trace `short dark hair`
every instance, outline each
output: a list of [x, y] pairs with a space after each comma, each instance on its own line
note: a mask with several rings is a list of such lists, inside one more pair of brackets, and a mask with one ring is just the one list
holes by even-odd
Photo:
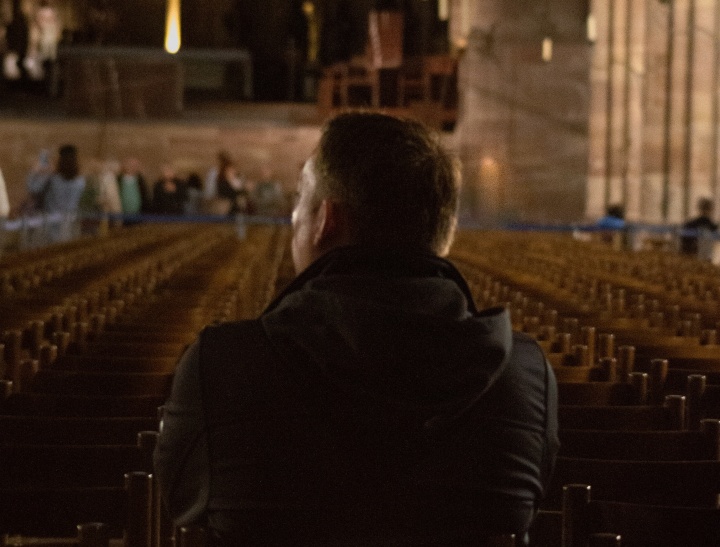
[[625, 213], [623, 205], [619, 204], [612, 204], [607, 206], [607, 215], [619, 219], [624, 219]]
[[74, 145], [68, 144], [60, 147], [58, 155], [57, 171], [64, 179], [69, 180], [74, 179], [79, 173], [79, 168], [77, 154], [77, 149]]
[[709, 215], [713, 212], [714, 208], [714, 204], [711, 198], [704, 197], [699, 198], [697, 203], [697, 207], [700, 213], [705, 215]]
[[317, 178], [316, 199], [334, 198], [347, 206], [351, 219], [353, 235], [357, 243], [386, 247], [398, 246], [418, 248], [444, 255], [449, 247], [455, 229], [459, 192], [459, 170], [453, 157], [443, 148], [434, 134], [417, 121], [375, 113], [353, 112], [341, 114], [326, 123], [315, 158], [315, 170]]

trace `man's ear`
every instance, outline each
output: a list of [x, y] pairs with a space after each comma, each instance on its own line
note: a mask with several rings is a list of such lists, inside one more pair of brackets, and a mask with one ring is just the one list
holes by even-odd
[[319, 248], [327, 249], [346, 244], [347, 232], [347, 220], [344, 208], [339, 202], [327, 199], [322, 199], [315, 217], [315, 222], [313, 238], [313, 244]]

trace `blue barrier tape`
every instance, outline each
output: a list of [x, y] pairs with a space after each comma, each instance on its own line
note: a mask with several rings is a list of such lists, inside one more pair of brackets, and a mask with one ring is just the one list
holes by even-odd
[[[508, 231], [541, 232], [587, 232], [626, 233], [643, 231], [658, 234], [671, 234], [682, 237], [703, 237], [716, 240], [720, 239], [720, 234], [703, 230], [689, 230], [676, 225], [661, 225], [637, 223], [628, 224], [625, 228], [610, 229], [591, 224], [557, 224], [507, 223], [492, 227], [484, 226], [467, 222], [460, 222], [459, 227], [463, 229], [496, 229]], [[244, 215], [237, 217], [214, 215], [171, 215], [149, 214], [128, 215], [116, 214], [104, 215], [91, 214], [77, 216], [78, 221], [99, 221], [105, 219], [121, 222], [125, 224], [154, 223], [222, 223], [235, 224], [241, 222], [247, 225], [290, 225], [290, 218], [286, 216]], [[27, 216], [15, 219], [0, 219], [0, 227], [6, 231], [20, 231], [23, 227], [32, 228], [61, 222], [67, 217], [59, 212], [55, 214]]]

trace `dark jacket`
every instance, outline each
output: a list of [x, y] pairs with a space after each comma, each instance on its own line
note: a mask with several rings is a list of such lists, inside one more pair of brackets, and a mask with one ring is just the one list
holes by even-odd
[[187, 187], [185, 183], [178, 179], [173, 179], [175, 186], [175, 191], [167, 191], [164, 185], [164, 181], [161, 179], [154, 184], [151, 212], [158, 214], [179, 215], [184, 214], [185, 203], [187, 200]]
[[329, 253], [304, 271], [258, 320], [207, 328], [180, 362], [155, 455], [156, 471], [169, 508], [178, 523], [200, 522], [208, 526], [223, 545], [447, 545], [489, 532], [525, 532], [548, 482], [558, 445], [555, 380], [537, 344], [524, 335], [512, 333], [507, 312], [500, 308], [477, 313], [464, 280], [448, 262], [430, 255], [345, 248]]
[[699, 216], [687, 222], [683, 225], [684, 233], [681, 238], [681, 252], [694, 255], [698, 254], [699, 246], [699, 235], [703, 232], [709, 233], [718, 231], [718, 225], [706, 216]]

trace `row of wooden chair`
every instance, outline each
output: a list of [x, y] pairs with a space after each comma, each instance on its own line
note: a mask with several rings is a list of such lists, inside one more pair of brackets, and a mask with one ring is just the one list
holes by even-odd
[[[479, 307], [498, 305], [508, 308], [514, 328], [533, 336], [546, 353], [558, 379], [561, 450], [551, 485], [530, 535], [531, 545], [568, 547], [580, 545], [717, 545], [717, 507], [720, 490], [719, 418], [720, 348], [717, 344], [719, 271], [715, 268], [663, 253], [633, 253], [616, 251], [600, 245], [575, 241], [565, 235], [482, 232], [461, 232], [450, 255], [468, 280]], [[594, 514], [605, 517], [573, 532], [571, 511], [563, 506], [563, 487], [572, 484], [592, 485]], [[661, 526], [655, 524], [657, 518], [665, 518]]]
[[[5, 376], [0, 404], [0, 459], [11, 472], [0, 490], [9, 509], [0, 520], [0, 532], [40, 536], [69, 536], [74, 523], [91, 519], [106, 522], [110, 537], [131, 536], [130, 527], [145, 517], [126, 513], [134, 508], [122, 502], [122, 476], [128, 471], [152, 472], [142, 450], [128, 443], [135, 431], [157, 429], [157, 410], [168, 395], [173, 369], [181, 354], [203, 326], [218, 320], [231, 320], [255, 314], [275, 294], [279, 260], [286, 256], [287, 230], [272, 228], [250, 229], [246, 241], [239, 241], [227, 228], [209, 227], [194, 230], [158, 227], [157, 231], [146, 229], [145, 245], [123, 249], [114, 255], [118, 268], [107, 267], [101, 252], [98, 265], [87, 264], [81, 293], [63, 286], [57, 297], [45, 297], [33, 316], [22, 315], [4, 335]], [[174, 533], [165, 522], [166, 529], [135, 545], [168, 545]], [[60, 298], [82, 303], [55, 320], [50, 312], [59, 313]], [[150, 519], [156, 528], [162, 520], [156, 492]], [[178, 530], [177, 541], [191, 547], [192, 530], [186, 538]], [[124, 259], [141, 259], [141, 264], [121, 266]], [[87, 326], [89, 317], [102, 315], [91, 330]], [[86, 297], [88, 289], [102, 294], [96, 299]], [[17, 302], [22, 291], [13, 287], [12, 296]], [[67, 326], [76, 326], [73, 333], [64, 332]], [[68, 344], [54, 344], [69, 337]]]
[[[711, 334], [719, 319], [705, 296], [715, 290], [711, 269], [699, 268], [665, 298], [671, 275], [659, 271], [674, 264], [654, 255], [648, 258], [653, 275], [644, 276], [637, 257], [588, 246], [547, 233], [538, 238], [462, 232], [451, 257], [468, 279], [479, 306], [502, 305], [509, 308], [514, 326], [534, 337], [547, 353], [559, 379], [561, 437], [565, 443], [543, 513], [561, 516], [562, 487], [568, 482], [592, 483], [598, 501], [646, 506], [663, 499], [672, 504], [693, 504], [707, 510], [717, 498], [717, 420], [710, 420], [717, 407], [717, 373], [713, 368], [716, 343]], [[212, 245], [206, 233], [190, 238], [193, 248], [176, 240], [179, 232], [169, 231], [128, 252], [142, 257], [142, 267], [120, 267], [115, 278], [111, 269], [85, 264], [83, 284], [55, 284], [55, 292], [46, 290], [32, 314], [19, 313], [17, 327], [7, 331], [4, 352], [10, 374], [3, 385], [0, 457], [15, 462], [25, 446], [34, 444], [29, 433], [18, 433], [24, 419], [40, 434], [53, 425], [40, 425], [46, 415], [67, 424], [67, 435], [48, 433], [48, 439], [82, 460], [81, 420], [98, 430], [103, 419], [152, 420], [168, 389], [174, 363], [201, 327], [212, 321], [254, 317], [292, 276], [285, 230], [260, 229], [240, 244], [218, 236]], [[107, 450], [108, 461], [117, 461], [117, 469], [132, 464], [138, 450], [126, 446], [132, 423], [109, 422], [107, 437], [99, 433], [86, 454], [103, 454], [102, 444], [114, 437], [116, 446]], [[91, 491], [89, 484], [106, 480], [90, 465], [79, 476], [87, 484], [76, 492]], [[18, 308], [21, 294], [31, 300], [26, 283], [10, 282]], [[41, 278], [36, 288], [62, 280], [62, 274], [46, 282], [29, 264], [28, 275]], [[33, 446], [30, 451], [39, 462], [46, 454], [42, 446]], [[117, 482], [99, 488], [98, 496], [117, 490]], [[674, 450], [667, 448], [664, 439], [683, 444]], [[171, 531], [154, 538], [154, 545], [166, 540]], [[71, 522], [83, 522], [82, 513], [75, 511]], [[671, 470], [677, 479], [660, 484]], [[121, 524], [109, 517], [116, 534]], [[604, 446], [593, 451], [593, 443]]]

